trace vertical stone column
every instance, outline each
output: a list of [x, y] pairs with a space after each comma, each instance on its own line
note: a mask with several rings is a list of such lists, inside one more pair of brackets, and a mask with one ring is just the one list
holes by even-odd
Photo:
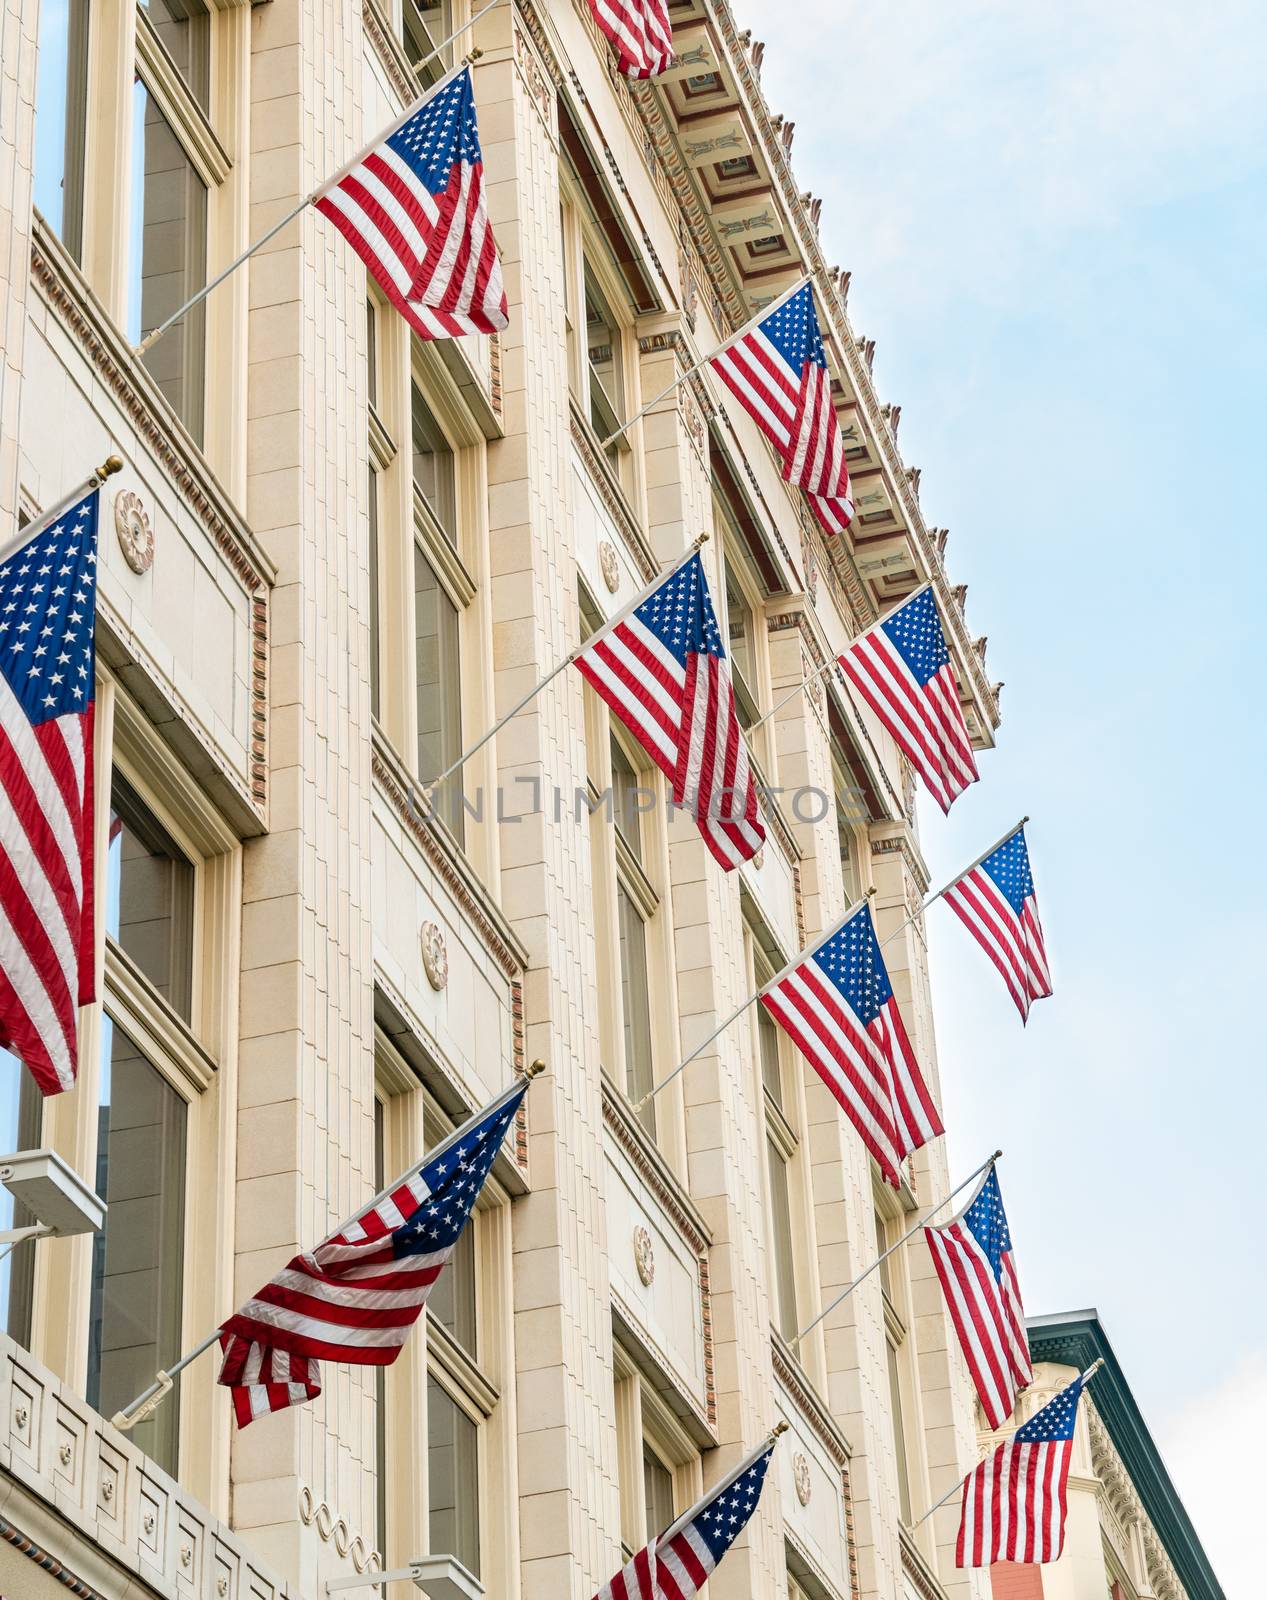
[[38, 0], [4, 0], [0, 10], [0, 529], [6, 539], [16, 524], [19, 488], [20, 408], [29, 277], [37, 46]]
[[[245, 850], [235, 1295], [248, 1295], [297, 1249], [309, 1246], [369, 1194], [373, 1175], [372, 945], [369, 915], [370, 767], [364, 317], [363, 273], [343, 239], [310, 208], [250, 264], [247, 502], [250, 520], [279, 571], [269, 610], [269, 834]], [[257, 236], [364, 142], [359, 93], [364, 45], [360, 8], [348, 0], [275, 0], [252, 17], [251, 234]], [[330, 1569], [338, 1560], [297, 1517], [301, 1484], [373, 1545], [374, 1388], [368, 1369], [324, 1363], [324, 1402], [295, 1408], [235, 1435], [232, 1462], [234, 1519], [261, 1552], [307, 1594], [318, 1590], [318, 1558]]]
[[[609, 1576], [618, 1505], [610, 1308], [606, 1261], [602, 1111], [587, 823], [576, 815], [575, 797], [586, 781], [582, 680], [571, 669], [555, 680], [497, 739], [496, 752], [506, 817], [500, 840], [502, 905], [530, 955], [524, 993], [527, 1054], [545, 1059], [548, 1073], [534, 1087], [529, 1110], [531, 1195], [516, 1203], [513, 1236], [522, 1600], [590, 1594]], [[489, 482], [494, 688], [500, 715], [576, 645], [579, 625], [570, 506], [571, 449], [564, 327], [555, 64], [542, 54], [515, 8], [501, 7], [481, 26], [477, 87], [490, 210], [507, 284], [510, 326], [500, 339], [505, 438], [489, 447]]]

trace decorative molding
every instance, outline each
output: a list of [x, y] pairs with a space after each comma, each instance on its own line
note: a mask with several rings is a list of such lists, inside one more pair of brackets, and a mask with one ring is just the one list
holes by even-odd
[[155, 552], [155, 537], [152, 525], [140, 496], [131, 490], [123, 489], [116, 494], [114, 502], [114, 518], [116, 535], [127, 565], [137, 575], [144, 574], [152, 566]]
[[106, 1600], [105, 1596], [84, 1582], [54, 1557], [22, 1533], [10, 1522], [0, 1516], [0, 1537], [29, 1559], [63, 1586], [79, 1600]]
[[[1185, 1600], [1184, 1587], [1135, 1488], [1128, 1471], [1090, 1394], [1086, 1409], [1093, 1474], [1107, 1507], [1122, 1530], [1128, 1548], [1118, 1552], [1124, 1561], [1130, 1562], [1130, 1532], [1137, 1527], [1147, 1568], [1148, 1586], [1154, 1590], [1159, 1600]], [[1130, 1575], [1137, 1581], [1142, 1574], [1133, 1571]]]
[[331, 1543], [339, 1557], [350, 1559], [356, 1573], [372, 1573], [384, 1569], [381, 1553], [367, 1545], [361, 1534], [353, 1534], [342, 1517], [336, 1518], [329, 1506], [323, 1501], [318, 1502], [306, 1483], [300, 1486], [298, 1501], [298, 1515], [302, 1524], [313, 1527], [323, 1543]]
[[910, 1531], [903, 1525], [899, 1523], [902, 1569], [911, 1586], [923, 1600], [947, 1600], [947, 1591], [920, 1551]]
[[420, 942], [424, 971], [432, 988], [438, 992], [447, 986], [449, 978], [449, 963], [443, 932], [435, 922], [425, 921], [420, 928]]
[[772, 1330], [771, 1335], [772, 1364], [775, 1377], [788, 1400], [838, 1470], [845, 1471], [852, 1460], [852, 1448], [846, 1437], [812, 1386], [805, 1372], [782, 1337]]
[[364, 31], [371, 43], [392, 89], [396, 92], [402, 109], [418, 97], [420, 85], [401, 43], [397, 39], [388, 18], [376, 0], [362, 0], [362, 19]]
[[609, 593], [614, 595], [620, 588], [621, 576], [618, 553], [614, 545], [608, 539], [600, 539], [598, 548], [599, 564], [605, 585]]

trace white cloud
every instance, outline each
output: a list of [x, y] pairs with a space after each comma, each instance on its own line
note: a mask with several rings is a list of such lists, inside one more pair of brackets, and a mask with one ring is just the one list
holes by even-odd
[[1263, 1593], [1261, 1552], [1258, 1535], [1262, 1520], [1262, 1440], [1267, 1433], [1267, 1357], [1250, 1358], [1220, 1387], [1190, 1400], [1160, 1433], [1159, 1442], [1171, 1474], [1229, 1600], [1255, 1600]]

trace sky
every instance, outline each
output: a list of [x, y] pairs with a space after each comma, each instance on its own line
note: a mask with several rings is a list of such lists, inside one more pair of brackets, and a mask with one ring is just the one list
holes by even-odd
[[969, 632], [989, 635], [988, 673], [1005, 682], [997, 750], [980, 757], [982, 779], [944, 820], [933, 805], [922, 808], [923, 849], [938, 887], [1025, 813], [1056, 988], [1023, 1029], [999, 978], [946, 907], [928, 913], [952, 1170], [966, 1173], [995, 1146], [1028, 1308], [1034, 1314], [1095, 1307], [1230, 1600], [1261, 1595], [1261, 1440], [1267, 1429], [1267, 1274], [1260, 1161], [1267, 1104], [1261, 1022], [1264, 951], [1264, 561], [1261, 501], [1267, 348], [1267, 10], [1246, 0], [1214, 0], [1197, 11], [1171, 0], [1067, 0], [1061, 7], [933, 0], [874, 7], [799, 0], [780, 31], [757, 0], [734, 0], [742, 23], [767, 42], [762, 81], [771, 108], [796, 120], [793, 162], [799, 184], [823, 198], [821, 235], [828, 260], [852, 270], [849, 311], [855, 333], [876, 339], [876, 389], [902, 408], [898, 445], [922, 471], [921, 504], [928, 524], [948, 526], [951, 581], [967, 583]]

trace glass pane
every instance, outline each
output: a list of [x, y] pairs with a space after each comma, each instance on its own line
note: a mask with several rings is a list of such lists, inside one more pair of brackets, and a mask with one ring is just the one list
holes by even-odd
[[376, 404], [378, 399], [378, 368], [376, 307], [373, 300], [366, 301], [367, 349], [367, 389], [370, 402]]
[[772, 1214], [771, 1227], [775, 1272], [773, 1317], [777, 1328], [785, 1339], [791, 1340], [798, 1332], [787, 1163], [772, 1139], [767, 1139]]
[[209, 111], [210, 15], [197, 0], [140, 0], [141, 7], [184, 81], [203, 110]]
[[[637, 1101], [653, 1087], [653, 1071], [645, 925], [628, 894], [621, 887], [618, 891], [618, 907], [626, 1090], [630, 1100]], [[655, 1104], [652, 1100], [642, 1110], [640, 1117], [648, 1132], [655, 1134]]]
[[452, 1554], [477, 1577], [480, 1572], [478, 1486], [478, 1427], [434, 1380], [429, 1377], [427, 1406], [428, 1438], [429, 1547], [432, 1554]]
[[476, 1253], [475, 1249], [477, 1220], [473, 1219], [460, 1234], [452, 1256], [436, 1281], [427, 1304], [429, 1315], [442, 1324], [453, 1337], [474, 1359], [477, 1355]]
[[412, 442], [414, 483], [451, 544], [457, 549], [458, 538], [455, 453], [415, 384], [412, 391]]
[[[0, 1049], [0, 1155], [39, 1148], [42, 1125], [42, 1096], [32, 1077], [14, 1054]], [[0, 1262], [0, 1325], [20, 1346], [29, 1347], [31, 1328], [31, 1307], [36, 1241], [27, 1240], [14, 1247]], [[16, 1202], [8, 1189], [0, 1185], [0, 1229], [18, 1228], [32, 1225], [36, 1219], [27, 1207]]]
[[[171, 127], [138, 76], [133, 90], [133, 154], [127, 324], [128, 339], [134, 344], [178, 309], [206, 280], [207, 191]], [[205, 334], [205, 303], [198, 304], [143, 359], [161, 391], [196, 440], [201, 443], [203, 422]]]
[[[459, 654], [459, 614], [421, 548], [414, 545], [418, 773], [428, 783], [461, 754], [461, 688]], [[436, 798], [437, 809], [461, 841], [465, 837], [460, 770], [445, 783]]]
[[375, 718], [381, 716], [381, 624], [379, 586], [378, 473], [371, 467], [368, 476], [369, 549], [369, 590], [370, 669], [371, 711]]
[[[187, 1107], [182, 1099], [109, 1016], [103, 1015], [96, 1188], [109, 1207], [104, 1229], [94, 1236], [86, 1398], [92, 1406], [107, 1417], [128, 1402], [180, 1354]], [[175, 1394], [131, 1435], [166, 1472], [176, 1473], [178, 1399]]]
[[[759, 1004], [754, 1007], [757, 1016], [758, 1038], [763, 1084], [775, 1102], [781, 1109], [783, 1104], [779, 1052], [779, 1026], [763, 1005]], [[768, 976], [759, 980], [763, 983], [768, 980]]]
[[[888, 1247], [886, 1223], [879, 1211], [873, 1212], [877, 1256], [882, 1256]], [[892, 1257], [881, 1262], [878, 1272], [884, 1294], [892, 1300], [892, 1284], [891, 1267]]]
[[675, 1513], [672, 1475], [670, 1471], [653, 1451], [644, 1446], [643, 1455], [643, 1467], [646, 1522], [646, 1529], [648, 1538], [663, 1532], [673, 1522]]
[[621, 358], [621, 342], [619, 326], [588, 268], [585, 273], [585, 300], [591, 424], [600, 438], [606, 438], [619, 423], [626, 419]]
[[190, 1020], [193, 959], [194, 868], [117, 771], [112, 778], [106, 901], [106, 929], [183, 1020]]
[[912, 1520], [912, 1511], [907, 1454], [904, 1433], [903, 1411], [898, 1366], [897, 1353], [892, 1344], [886, 1344], [887, 1352], [895, 1452], [899, 1484], [900, 1515], [903, 1522], [909, 1526]]
[[34, 167], [34, 204], [76, 261], [81, 259], [89, 0], [42, 0], [39, 10], [39, 42], [37, 74]]
[[610, 742], [614, 817], [622, 835], [636, 860], [643, 861], [640, 813], [639, 775], [618, 740], [613, 737]]
[[[410, 62], [416, 66], [432, 53], [453, 31], [452, 9], [451, 0], [402, 0], [402, 36]], [[451, 44], [426, 69], [424, 77], [429, 80], [441, 74], [452, 58]]]
[[727, 602], [728, 630], [727, 650], [735, 670], [751, 685], [753, 681], [753, 667], [751, 641], [753, 626], [752, 613], [730, 563], [725, 562], [725, 579]]
[[836, 810], [839, 847], [842, 867], [843, 882], [848, 902], [852, 904], [859, 898], [860, 890], [857, 855], [852, 827], [849, 825], [844, 807], [838, 801]]

